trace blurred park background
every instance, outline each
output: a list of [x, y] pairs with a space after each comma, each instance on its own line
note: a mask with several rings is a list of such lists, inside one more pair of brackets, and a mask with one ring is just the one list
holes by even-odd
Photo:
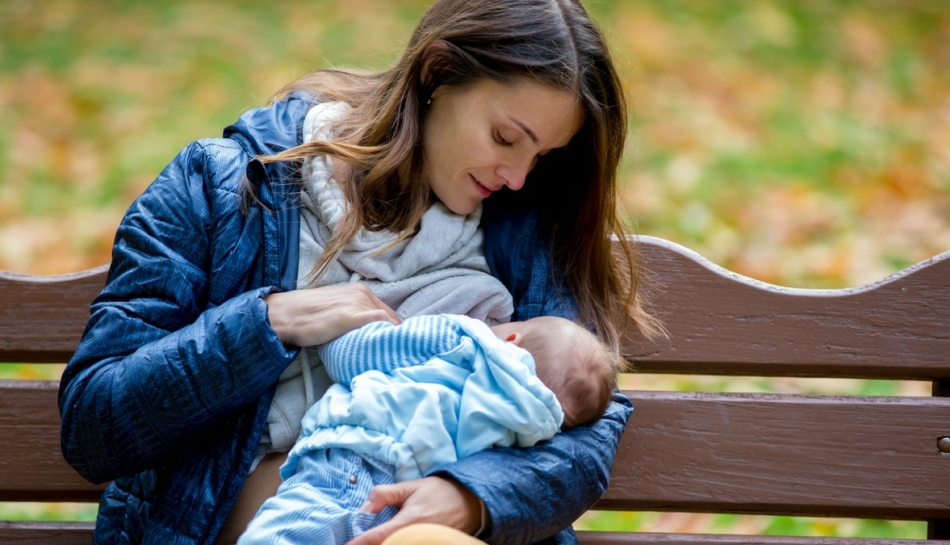
[[[770, 283], [807, 288], [849, 287], [877, 280], [950, 248], [950, 4], [946, 0], [786, 1], [691, 0], [587, 0], [586, 5], [605, 31], [629, 94], [631, 135], [622, 174], [624, 206], [636, 231], [677, 241], [730, 270]], [[31, 274], [61, 274], [108, 263], [113, 233], [125, 209], [182, 146], [195, 139], [214, 136], [244, 111], [264, 103], [278, 88], [308, 71], [332, 65], [381, 70], [394, 60], [428, 2], [423, 0], [194, 1], [50, 0], [0, 0], [0, 269]], [[645, 513], [588, 515], [580, 525], [589, 528], [923, 538], [926, 528], [922, 523]], [[624, 384], [636, 388], [928, 395], [928, 385], [913, 383], [627, 376]], [[0, 518], [94, 518], [96, 507], [0, 504]], [[0, 378], [55, 378], [62, 366], [25, 366], [0, 364]]]

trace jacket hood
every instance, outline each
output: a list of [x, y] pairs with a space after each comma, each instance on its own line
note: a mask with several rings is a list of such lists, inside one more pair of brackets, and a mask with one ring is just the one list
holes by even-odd
[[272, 155], [302, 144], [301, 131], [305, 116], [315, 102], [314, 96], [300, 91], [292, 93], [282, 100], [275, 102], [268, 108], [257, 108], [247, 111], [233, 124], [225, 128], [223, 137], [239, 141], [253, 156]]
[[273, 155], [301, 144], [302, 127], [307, 114], [316, 101], [312, 94], [301, 92], [294, 92], [284, 98], [274, 102], [265, 108], [255, 108], [245, 113], [233, 124], [225, 128], [223, 136], [240, 143], [254, 159], [247, 166], [247, 175], [252, 187], [257, 187], [269, 181], [271, 199], [265, 199], [277, 213], [281, 276], [279, 286], [282, 291], [295, 290], [298, 270], [299, 250], [299, 197], [296, 183], [283, 183], [297, 178], [298, 172], [295, 164], [287, 162], [276, 162], [265, 165], [255, 158], [260, 156]]

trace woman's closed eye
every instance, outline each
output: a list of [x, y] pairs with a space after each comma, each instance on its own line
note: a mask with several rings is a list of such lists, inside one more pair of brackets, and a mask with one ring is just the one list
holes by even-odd
[[499, 144], [506, 147], [510, 147], [514, 145], [514, 141], [509, 140], [503, 137], [500, 131], [494, 129], [493, 134], [494, 140]]
[[[505, 138], [499, 130], [495, 129], [492, 132], [494, 140], [501, 146], [510, 148], [516, 144], [516, 141]], [[533, 169], [541, 158], [552, 150], [545, 150], [532, 157], [529, 168], [529, 172]]]

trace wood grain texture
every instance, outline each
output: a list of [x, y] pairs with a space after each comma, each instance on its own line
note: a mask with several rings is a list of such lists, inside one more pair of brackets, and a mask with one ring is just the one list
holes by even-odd
[[104, 487], [92, 485], [79, 476], [63, 459], [60, 447], [60, 419], [56, 401], [58, 383], [50, 381], [0, 381], [0, 437], [4, 438], [3, 454], [0, 458], [0, 501], [97, 501]]
[[73, 274], [48, 277], [18, 274], [0, 271], [0, 291], [3, 295], [3, 300], [0, 304], [0, 362], [57, 363], [67, 362], [77, 346], [89, 316], [89, 305], [104, 285], [108, 264], [93, 269]]
[[598, 508], [655, 511], [713, 512], [925, 520], [950, 518], [950, 455], [938, 452], [936, 438], [950, 433], [950, 398], [808, 396], [771, 394], [728, 394], [626, 391], [635, 407], [614, 463], [610, 486]]
[[0, 521], [0, 545], [87, 545], [92, 542], [94, 527], [94, 523], [72, 522], [6, 522]]
[[[880, 398], [656, 392], [627, 392], [636, 406], [615, 461], [610, 488], [598, 507], [608, 509], [717, 512], [914, 519], [950, 518], [950, 456], [937, 451], [936, 438], [950, 433], [950, 398]], [[59, 447], [59, 420], [55, 402], [56, 384], [46, 382], [0, 381], [0, 436], [22, 438], [8, 445], [7, 455], [0, 459], [0, 501], [94, 501], [103, 488], [83, 481], [62, 459]]]
[[632, 532], [628, 533], [610, 532], [577, 532], [581, 545], [644, 545], [658, 543], [666, 545], [926, 545], [948, 545], [950, 541], [895, 540], [879, 539], [862, 539], [815, 537], [758, 536], [750, 535], [673, 534], [659, 533], [644, 533]]
[[[773, 376], [807, 376], [929, 380], [950, 378], [950, 303], [950, 252], [932, 258], [871, 285], [838, 290], [803, 290], [764, 284], [718, 267], [694, 252], [673, 243], [651, 237], [639, 237], [644, 273], [643, 285], [649, 301], [669, 331], [669, 338], [650, 343], [633, 333], [625, 344], [625, 352], [640, 372]], [[7, 296], [0, 309], [0, 361], [66, 362], [75, 349], [88, 316], [88, 305], [103, 287], [108, 265], [103, 266], [67, 276], [43, 277], [0, 272], [0, 290]]]
[[786, 288], [761, 283], [716, 266], [694, 252], [673, 243], [650, 237], [640, 237], [644, 275], [643, 286], [651, 305], [668, 330], [670, 337], [650, 344], [635, 334], [626, 343], [625, 352], [640, 372], [773, 376], [800, 376], [930, 380], [950, 376], [950, 252], [944, 253], [878, 282], [861, 287], [836, 290], [810, 290]]

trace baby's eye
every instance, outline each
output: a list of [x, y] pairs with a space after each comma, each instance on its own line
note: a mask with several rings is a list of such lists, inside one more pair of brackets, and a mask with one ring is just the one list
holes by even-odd
[[506, 140], [498, 130], [493, 131], [493, 136], [496, 142], [501, 145], [505, 146], [509, 146], [513, 145], [513, 142]]

